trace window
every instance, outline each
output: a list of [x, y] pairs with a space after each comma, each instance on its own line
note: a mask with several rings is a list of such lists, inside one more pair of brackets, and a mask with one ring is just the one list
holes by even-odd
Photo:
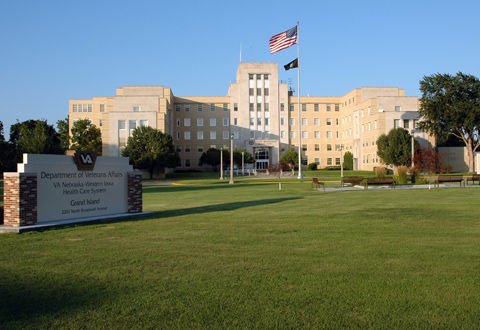
[[257, 95], [257, 96], [261, 96], [262, 95], [261, 91], [262, 89], [257, 87], [256, 91]]
[[409, 120], [403, 120], [403, 127], [406, 129], [410, 128], [409, 127]]
[[177, 104], [175, 106], [175, 111], [179, 112], [180, 110], [180, 106], [181, 105]]
[[222, 123], [224, 127], [230, 126], [229, 125], [229, 118], [223, 118]]
[[332, 149], [332, 145], [331, 144], [327, 144], [327, 151], [331, 151]]
[[340, 158], [335, 158], [335, 165], [339, 166], [340, 164], [341, 166], [340, 162]]
[[314, 111], [317, 112], [319, 111], [319, 104], [315, 103], [317, 104], [314, 104]]
[[210, 131], [210, 138], [211, 140], [215, 140], [216, 138], [216, 131]]
[[339, 112], [339, 104], [335, 104], [335, 112]]
[[100, 109], [100, 112], [105, 112], [105, 104], [101, 104], [99, 105]]
[[197, 118], [197, 125], [198, 127], [202, 127], [203, 126], [203, 122], [204, 122], [203, 118]]
[[191, 150], [190, 146], [185, 146], [185, 152], [190, 152]]
[[339, 124], [339, 120], [340, 119], [336, 118], [336, 123], [337, 127]]
[[269, 111], [269, 103], [265, 103], [264, 106], [264, 111], [267, 112]]
[[330, 166], [332, 165], [332, 158], [327, 158], [327, 165]]
[[208, 123], [210, 123], [210, 127], [215, 127], [216, 125], [216, 118], [210, 118], [210, 122]]
[[141, 107], [139, 106], [133, 106], [133, 111], [135, 112], [139, 112], [141, 109]]
[[184, 125], [185, 127], [189, 127], [191, 124], [191, 119], [189, 118], [184, 118]]
[[331, 111], [331, 106], [332, 105], [328, 104], [326, 106], [326, 111], [329, 111], [327, 112]]
[[213, 113], [215, 110], [215, 104], [210, 104], [210, 109]]
[[318, 131], [314, 131], [314, 136], [316, 139], [320, 138], [320, 132]]
[[77, 112], [77, 104], [73, 104], [72, 107], [72, 112]]
[[375, 120], [374, 123], [374, 129], [377, 129], [377, 120]]
[[295, 132], [294, 131], [290, 131], [290, 138], [293, 139], [295, 138]]
[[185, 161], [185, 167], [190, 167], [190, 161], [191, 160], [187, 159]]
[[401, 106], [396, 106], [395, 105], [394, 110], [397, 112], [401, 111]]
[[261, 118], [257, 118], [257, 126], [261, 126]]
[[224, 140], [228, 140], [229, 138], [229, 131], [224, 131], [222, 132], [223, 138]]
[[327, 118], [326, 121], [326, 125], [332, 125], [332, 119], [331, 118]]
[[308, 131], [302, 131], [302, 138], [307, 139], [308, 137]]
[[327, 131], [326, 133], [326, 137], [329, 139], [332, 138], [332, 131]]
[[197, 150], [197, 152], [203, 152], [204, 149], [203, 146], [198, 145]]
[[302, 144], [302, 151], [307, 151], [307, 144]]
[[190, 131], [185, 131], [184, 134], [184, 139], [186, 140], [190, 140]]
[[302, 124], [303, 126], [307, 126], [308, 124], [308, 119], [306, 118], [302, 118]]
[[249, 105], [249, 111], [254, 111], [254, 105], [255, 104], [251, 103]]
[[321, 150], [320, 149], [319, 144], [315, 144], [314, 146], [314, 150], [317, 151]]
[[284, 117], [281, 117], [280, 120], [280, 125], [283, 126], [284, 124]]
[[224, 111], [228, 111], [228, 104], [226, 103], [223, 104], [223, 109]]
[[179, 127], [180, 127], [181, 122], [180, 119], [177, 119], [176, 122], [176, 126]]
[[180, 146], [176, 146], [176, 152], [181, 152], [182, 150]]
[[234, 125], [237, 125], [238, 124], [238, 120], [237, 117], [234, 117]]
[[147, 127], [149, 126], [148, 124], [148, 120], [140, 120], [139, 122], [139, 126]]
[[180, 133], [178, 130], [176, 133], [176, 139], [179, 140], [180, 140]]
[[394, 128], [399, 128], [400, 126], [400, 119], [394, 119]]
[[118, 123], [118, 127], [119, 131], [120, 129], [124, 129], [126, 128], [125, 124], [126, 126], [126, 121], [124, 120], [119, 120]]
[[257, 103], [257, 111], [261, 111], [261, 103]]
[[203, 110], [202, 104], [197, 104], [197, 110], [198, 112], [202, 112]]
[[295, 124], [295, 118], [290, 118], [289, 120], [289, 124], [290, 126], [294, 126]]
[[197, 140], [203, 140], [203, 131], [197, 131]]
[[103, 121], [101, 118], [99, 121], [99, 126], [102, 127], [103, 125]]
[[280, 106], [280, 111], [284, 111], [285, 105], [284, 107], [284, 103], [281, 103]]
[[267, 116], [264, 120], [264, 121], [266, 128], [266, 130], [269, 124], [269, 119]]
[[294, 111], [294, 106], [295, 105], [291, 104], [289, 109], [290, 111]]
[[285, 131], [281, 130], [283, 131], [280, 131], [280, 136], [281, 138], [285, 138]]
[[92, 104], [88, 104], [87, 107], [88, 111], [87, 109], [88, 112], [92, 112]]
[[307, 109], [306, 105], [304, 102], [302, 105], [302, 111], [306, 111]]
[[236, 131], [234, 133], [234, 139], [237, 140], [239, 139], [239, 133], [240, 132]]
[[186, 112], [189, 112], [190, 110], [190, 104], [185, 104], [185, 106], [184, 107]]
[[316, 158], [314, 159], [317, 166], [320, 165], [320, 158]]
[[254, 125], [254, 118], [250, 118], [249, 120], [250, 124], [250, 128], [253, 129]]
[[320, 125], [320, 121], [319, 118], [314, 118], [314, 126], [319, 126]]
[[236, 103], [234, 103], [234, 111], [238, 111], [238, 104]]

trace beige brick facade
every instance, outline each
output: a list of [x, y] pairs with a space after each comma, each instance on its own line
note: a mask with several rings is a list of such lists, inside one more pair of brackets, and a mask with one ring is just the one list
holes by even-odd
[[277, 162], [281, 153], [288, 149], [298, 147], [299, 134], [302, 134], [302, 145], [304, 164], [316, 162], [319, 168], [340, 164], [340, 146], [354, 155], [354, 168], [368, 170], [381, 164], [376, 154], [376, 140], [382, 134], [387, 133], [394, 127], [403, 127], [414, 133], [416, 139], [425, 147], [433, 140], [422, 131], [414, 129], [418, 114], [418, 98], [405, 96], [405, 90], [395, 87], [364, 87], [355, 89], [342, 96], [334, 97], [300, 97], [302, 129], [298, 130], [298, 97], [289, 95], [288, 85], [278, 80], [278, 63], [240, 63], [237, 72], [237, 81], [230, 84], [227, 96], [174, 96], [170, 89], [162, 86], [126, 86], [118, 89], [115, 97], [96, 97], [85, 100], [72, 99], [69, 104], [70, 126], [75, 119], [88, 118], [102, 130], [103, 152], [104, 156], [118, 156], [127, 142], [132, 130], [141, 125], [148, 125], [171, 135], [181, 159], [178, 169], [210, 169], [201, 167], [198, 162], [202, 152], [211, 147], [229, 147], [230, 136], [233, 135], [235, 148], [245, 148], [257, 158], [256, 168], [260, 169]]

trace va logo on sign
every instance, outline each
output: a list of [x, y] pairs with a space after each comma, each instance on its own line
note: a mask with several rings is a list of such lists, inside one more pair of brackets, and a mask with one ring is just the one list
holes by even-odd
[[97, 156], [96, 152], [92, 151], [79, 151], [77, 150], [74, 155], [74, 161], [77, 166], [78, 171], [92, 171], [94, 168]]

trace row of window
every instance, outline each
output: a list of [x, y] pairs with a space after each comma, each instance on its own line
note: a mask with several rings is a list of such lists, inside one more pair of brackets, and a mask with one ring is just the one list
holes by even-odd
[[72, 112], [92, 112], [92, 104], [73, 104], [72, 107]]
[[[334, 136], [333, 131], [326, 131], [326, 138], [328, 139], [332, 139], [335, 135], [336, 138], [340, 138], [340, 132], [338, 131], [335, 132], [335, 134]], [[289, 133], [290, 139], [295, 139], [296, 137], [296, 131], [290, 131]], [[308, 131], [302, 131], [302, 138], [304, 139], [308, 139], [309, 137]], [[316, 139], [320, 138], [320, 131], [314, 131], [314, 136], [312, 137]], [[281, 138], [285, 138], [285, 131], [281, 131], [280, 136], [281, 134]]]
[[[149, 126], [148, 120], [128, 120], [128, 128], [129, 130], [133, 130], [141, 126]], [[119, 130], [123, 130], [127, 128], [126, 123], [127, 125], [127, 120], [118, 120], [118, 128]]]
[[[209, 108], [211, 112], [213, 112], [220, 108], [215, 104], [202, 104], [198, 103], [200, 104], [196, 104], [195, 110], [196, 108], [197, 112], [201, 112]], [[188, 112], [194, 108], [194, 104], [175, 104], [175, 111], [180, 112], [183, 105], [184, 112]], [[222, 107], [223, 111], [228, 111], [228, 104], [224, 103]]]
[[[190, 127], [192, 123], [192, 122], [191, 118], [184, 118], [183, 121], [183, 126], [186, 127]], [[204, 118], [197, 118], [196, 121], [196, 126], [199, 127], [203, 127], [204, 125]], [[209, 121], [209, 125], [210, 127], [214, 127], [216, 126], [217, 118], [210, 118]], [[229, 126], [229, 118], [222, 118], [222, 124], [225, 128]], [[181, 119], [177, 119], [176, 123], [177, 127], [181, 127]]]
[[[325, 122], [327, 126], [332, 126], [335, 121], [335, 125], [339, 125], [339, 121], [338, 117], [334, 122], [332, 118], [326, 118], [326, 120]], [[302, 118], [302, 126], [307, 126], [309, 125], [309, 121], [308, 118]], [[296, 122], [295, 118], [289, 118], [289, 125], [291, 126], [295, 126], [295, 122]], [[314, 126], [320, 126], [320, 118], [314, 118]], [[280, 120], [280, 124], [283, 126], [285, 123], [284, 117], [281, 117]]]
[[[399, 119], [394, 119], [394, 128], [397, 128], [402, 127], [401, 124], [401, 120]], [[406, 120], [403, 120], [403, 128], [408, 129], [410, 128], [410, 120], [404, 119]], [[414, 129], [418, 129], [418, 120], [413, 120], [413, 127]]]
[[[306, 112], [307, 110], [307, 103], [301, 103], [301, 107], [303, 112]], [[315, 112], [319, 112], [320, 110], [319, 104], [318, 103], [314, 103], [314, 110]], [[326, 104], [326, 111], [328, 112], [332, 111], [332, 104]], [[334, 104], [334, 108], [335, 112], [339, 112], [340, 107], [339, 104]], [[295, 104], [291, 103], [293, 104], [290, 104], [290, 111], [294, 111], [295, 109]], [[284, 103], [281, 103], [280, 106], [280, 111], [284, 111], [285, 108]]]
[[[197, 140], [202, 140], [206, 138], [207, 132], [202, 131], [198, 131], [197, 130], [196, 135]], [[192, 136], [191, 132], [189, 131], [184, 131], [183, 134], [183, 139], [186, 140], [191, 140]], [[217, 138], [217, 131], [209, 131], [209, 139], [212, 140], [216, 140]], [[228, 131], [222, 131], [222, 137], [225, 141], [226, 140], [230, 139], [230, 132]], [[176, 136], [177, 140], [181, 140], [181, 132], [177, 131]]]

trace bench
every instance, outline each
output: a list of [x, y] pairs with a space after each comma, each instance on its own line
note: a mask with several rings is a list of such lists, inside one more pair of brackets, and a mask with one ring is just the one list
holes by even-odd
[[348, 183], [352, 185], [352, 186], [359, 185], [360, 185], [364, 178], [360, 176], [348, 176], [350, 177], [346, 177], [342, 178], [341, 182], [341, 186], [344, 187], [345, 184]]
[[471, 176], [466, 177], [466, 182], [468, 185], [468, 181], [472, 181], [472, 184], [475, 184], [475, 181], [479, 182], [479, 186], [480, 184], [480, 175], [476, 174], [472, 174]]
[[371, 178], [367, 178], [364, 184], [364, 188], [365, 190], [369, 188], [367, 187], [370, 185], [390, 185], [394, 190], [396, 185], [394, 179], [391, 177], [369, 177]]
[[319, 181], [318, 178], [314, 177], [313, 179], [312, 177], [312, 189], [315, 184], [316, 189], [317, 188], [320, 186], [323, 186], [323, 191], [325, 191], [325, 182]]
[[464, 186], [465, 184], [463, 176], [438, 176], [435, 180], [435, 187], [439, 187], [439, 184], [442, 183], [455, 182], [459, 182], [461, 187], [463, 182]]

